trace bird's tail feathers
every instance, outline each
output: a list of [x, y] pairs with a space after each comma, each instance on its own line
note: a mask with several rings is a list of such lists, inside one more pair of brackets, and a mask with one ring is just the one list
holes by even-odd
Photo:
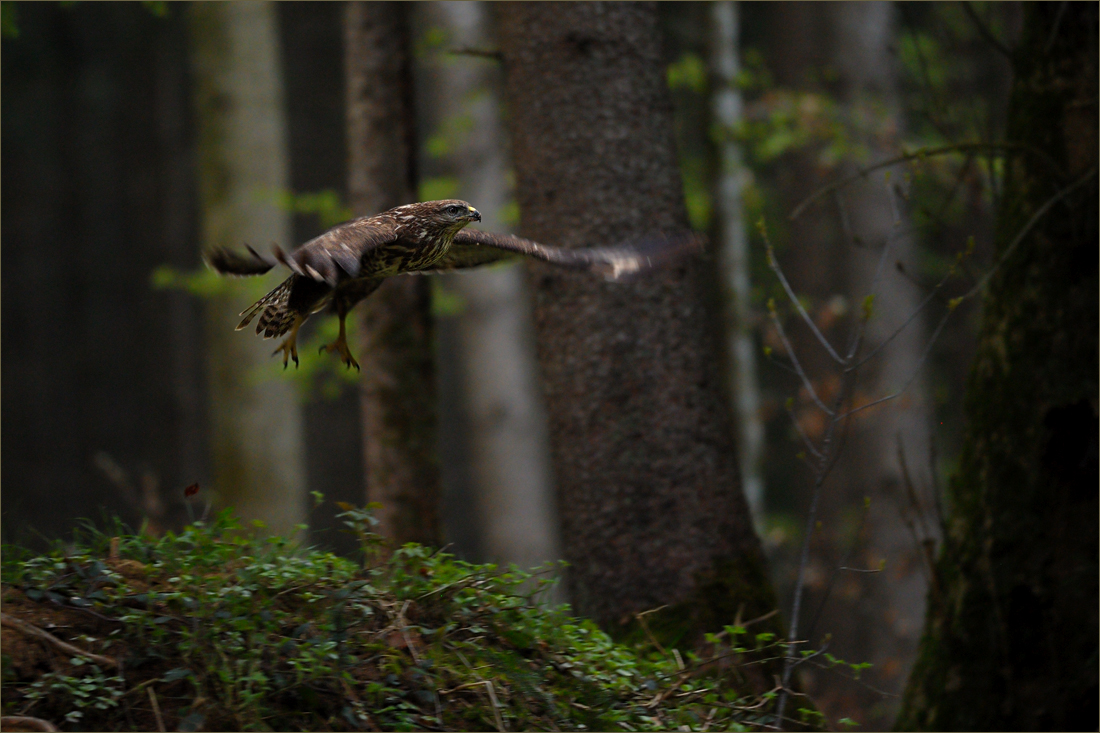
[[292, 275], [258, 301], [240, 314], [243, 318], [235, 330], [242, 330], [259, 314], [259, 318], [256, 329], [257, 334], [263, 334], [264, 338], [278, 337], [286, 333], [292, 326], [295, 316], [288, 306], [292, 287], [297, 275]]

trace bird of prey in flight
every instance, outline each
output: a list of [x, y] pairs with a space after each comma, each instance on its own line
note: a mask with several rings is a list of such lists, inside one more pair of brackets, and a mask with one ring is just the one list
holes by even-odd
[[391, 276], [449, 271], [487, 264], [519, 256], [527, 256], [570, 269], [593, 271], [615, 281], [670, 262], [686, 253], [702, 249], [703, 238], [693, 233], [647, 239], [638, 243], [612, 247], [570, 249], [547, 246], [515, 236], [465, 229], [469, 223], [482, 220], [479, 211], [460, 199], [406, 204], [376, 215], [358, 218], [334, 227], [288, 253], [273, 245], [274, 259], [263, 257], [247, 245], [248, 256], [221, 247], [207, 252], [204, 259], [218, 273], [243, 276], [262, 275], [281, 262], [293, 274], [241, 314], [243, 319], [236, 328], [240, 331], [258, 316], [256, 332], [267, 338], [287, 335], [272, 355], [282, 352], [284, 368], [290, 358], [298, 365], [296, 342], [298, 331], [309, 316], [326, 308], [339, 316], [339, 336], [321, 350], [338, 353], [347, 367], [360, 367], [348, 349], [344, 322], [349, 311]]

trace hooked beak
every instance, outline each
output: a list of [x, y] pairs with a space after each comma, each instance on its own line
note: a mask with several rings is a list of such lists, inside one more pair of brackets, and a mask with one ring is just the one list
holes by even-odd
[[470, 206], [469, 213], [469, 217], [474, 221], [481, 222], [482, 218], [481, 214], [477, 210]]

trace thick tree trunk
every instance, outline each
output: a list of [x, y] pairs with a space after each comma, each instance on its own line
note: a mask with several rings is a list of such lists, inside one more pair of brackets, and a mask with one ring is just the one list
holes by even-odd
[[[1035, 4], [1026, 5], [1023, 38], [1015, 56], [1017, 74], [1009, 114], [1008, 139], [1030, 145], [1042, 153], [1014, 158], [1009, 166], [998, 220], [997, 254], [1006, 258], [992, 278], [984, 300], [982, 330], [966, 396], [968, 426], [959, 470], [951, 484], [952, 513], [937, 569], [940, 595], [932, 594], [920, 655], [907, 690], [898, 728], [918, 730], [1096, 730], [1098, 725], [1097, 408], [1098, 328], [1097, 50], [1097, 6], [1091, 3]], [[1009, 251], [1012, 242], [1034, 216], [1041, 217], [1015, 250]], [[1043, 206], [1076, 182], [1080, 184], [1042, 215]]]
[[[555, 467], [570, 595], [577, 610], [618, 634], [635, 613], [663, 606], [664, 630], [689, 644], [734, 619], [741, 604], [744, 619], [775, 608], [762, 557], [738, 479], [733, 434], [716, 367], [719, 345], [700, 295], [699, 262], [692, 262], [627, 285], [601, 282], [593, 277], [534, 265], [536, 330], [550, 418], [551, 455]], [[500, 26], [523, 234], [541, 241], [566, 246], [607, 244], [687, 227], [655, 8], [652, 4], [535, 3], [500, 6]]]
[[[288, 186], [285, 122], [275, 9], [268, 3], [244, 2], [228, 4], [197, 4], [190, 7], [199, 143], [199, 185], [203, 219], [202, 246], [239, 248], [243, 243], [264, 247], [273, 242], [290, 247], [289, 215], [278, 207], [276, 195]], [[275, 370], [271, 342], [232, 330], [247, 295], [234, 286], [230, 294], [213, 297], [208, 307], [210, 409], [215, 487], [223, 504], [233, 506], [243, 518], [263, 520], [271, 532], [288, 536], [304, 518], [305, 481], [301, 410], [293, 385], [274, 377], [256, 382], [256, 370]], [[264, 291], [247, 285], [249, 294]]]
[[[411, 541], [437, 545], [441, 543], [439, 472], [436, 456], [436, 403], [433, 373], [429, 283], [426, 278], [404, 277], [390, 279], [360, 307], [363, 312], [361, 324], [362, 402], [368, 500], [380, 502], [381, 533], [400, 543]], [[410, 44], [406, 6], [400, 3], [353, 3], [346, 6], [346, 67], [348, 90], [349, 197], [355, 216], [376, 213], [415, 200], [416, 181]]]
[[[461, 312], [437, 321], [441, 328], [452, 328], [456, 359], [438, 367], [453, 370], [460, 387], [457, 395], [464, 406], [465, 424], [447, 439], [461, 439], [466, 449], [463, 457], [469, 462], [471, 504], [476, 509], [477, 560], [530, 567], [559, 559], [558, 518], [554, 505], [545, 411], [538, 381], [529, 289], [521, 266], [494, 267], [442, 277], [440, 287], [460, 296]], [[484, 58], [451, 56], [445, 49], [425, 71], [425, 87], [433, 101], [424, 121], [449, 143], [447, 154], [424, 164], [433, 166], [436, 175], [453, 176], [458, 182], [458, 196], [472, 202], [485, 217], [478, 229], [507, 232], [501, 216], [510, 199], [507, 148], [500, 116], [501, 71], [498, 63]], [[448, 48], [489, 48], [493, 43], [488, 5], [476, 2], [445, 2], [420, 5], [424, 22], [445, 31]], [[468, 130], [462, 122], [472, 120]]]
[[[276, 3], [283, 49], [282, 70], [285, 81], [290, 165], [290, 188], [297, 194], [309, 194], [335, 190], [342, 202], [347, 200], [347, 159], [343, 31], [345, 8], [338, 2], [284, 2]], [[324, 370], [312, 386], [309, 398], [303, 408], [306, 466], [310, 491], [321, 491], [328, 501], [310, 512], [311, 540], [345, 553], [355, 551], [356, 539], [343, 531], [343, 522], [335, 516], [339, 511], [336, 502], [362, 503], [365, 492], [361, 411], [358, 398], [358, 383], [334, 379], [330, 371]], [[295, 243], [302, 243], [320, 234], [335, 221], [326, 222], [314, 214], [296, 214], [292, 219]], [[323, 366], [341, 370], [345, 369], [336, 358], [309, 354], [310, 359], [330, 360]], [[315, 326], [320, 319], [315, 316], [305, 328]]]

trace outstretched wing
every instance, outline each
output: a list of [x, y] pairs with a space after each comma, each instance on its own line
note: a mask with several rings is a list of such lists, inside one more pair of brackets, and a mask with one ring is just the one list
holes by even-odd
[[512, 235], [503, 235], [468, 229], [464, 229], [456, 234], [449, 252], [427, 272], [440, 272], [473, 267], [522, 256], [532, 257], [564, 268], [594, 271], [611, 280], [623, 279], [647, 270], [664, 266], [703, 249], [705, 238], [691, 231], [672, 235], [657, 235], [619, 246], [598, 248], [570, 249], [549, 246]]
[[266, 273], [277, 263], [281, 263], [298, 275], [335, 286], [340, 279], [340, 271], [353, 278], [359, 275], [362, 255], [372, 249], [394, 242], [396, 238], [397, 221], [391, 216], [384, 214], [360, 218], [336, 226], [288, 253], [273, 245], [273, 258], [266, 258], [246, 244], [250, 257], [222, 248], [217, 248], [206, 253], [205, 259], [212, 268], [221, 273], [246, 276]]

